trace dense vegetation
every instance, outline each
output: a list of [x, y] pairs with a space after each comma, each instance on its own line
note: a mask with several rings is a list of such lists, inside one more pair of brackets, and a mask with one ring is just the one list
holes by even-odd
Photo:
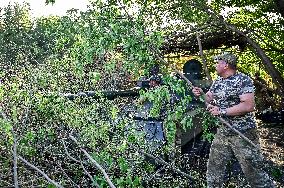
[[[191, 177], [197, 180], [195, 186], [200, 187], [205, 185], [204, 178], [194, 170], [183, 172], [179, 171], [179, 159], [171, 154], [176, 152], [175, 141], [176, 125], [186, 128], [192, 126], [192, 115], [188, 115], [185, 106], [193, 99], [185, 97], [177, 103], [170, 103], [171, 93], [175, 92], [185, 96], [186, 85], [184, 81], [178, 81], [169, 75], [175, 68], [179, 69], [187, 59], [194, 57], [206, 63], [210, 76], [214, 77], [214, 64], [211, 57], [225, 50], [238, 54], [240, 63], [239, 70], [253, 77], [258, 74], [256, 80], [264, 93], [269, 92], [270, 101], [262, 100], [263, 95], [258, 97], [260, 110], [270, 105], [275, 109], [280, 108], [283, 101], [284, 82], [283, 78], [284, 44], [284, 32], [283, 1], [226, 1], [216, 0], [208, 1], [138, 1], [105, 1], [95, 0], [86, 12], [80, 12], [75, 9], [69, 10], [66, 16], [60, 17], [55, 16], [36, 18], [32, 18], [28, 4], [11, 4], [0, 11], [0, 55], [1, 69], [0, 102], [1, 106], [0, 145], [0, 187], [18, 186], [23, 187], [41, 186], [46, 187], [104, 187], [108, 186], [129, 187], [154, 186], [156, 182], [162, 187], [188, 187], [192, 185]], [[155, 104], [151, 112], [151, 116], [159, 116], [161, 108], [166, 108], [165, 131], [167, 141], [163, 147], [153, 151], [143, 141], [144, 134], [137, 131], [136, 123], [123, 111], [125, 105], [134, 103], [133, 99], [117, 99], [113, 100], [88, 98], [77, 98], [73, 101], [63, 96], [67, 93], [77, 93], [90, 90], [94, 91], [128, 89], [136, 85], [134, 81], [143, 76], [148, 76], [149, 69], [155, 64], [159, 64], [166, 84], [157, 91], [141, 93]], [[151, 158], [169, 156], [168, 163], [158, 162], [171, 169], [171, 179], [162, 178], [155, 180], [156, 166], [144, 159], [146, 155]], [[204, 127], [214, 126], [217, 121], [198, 108], [198, 113], [204, 117]], [[202, 40], [204, 58], [200, 57], [197, 36]], [[226, 7], [239, 7], [223, 17], [221, 13]], [[211, 138], [211, 134], [207, 132], [205, 137]], [[56, 1], [45, 1], [50, 4]]]

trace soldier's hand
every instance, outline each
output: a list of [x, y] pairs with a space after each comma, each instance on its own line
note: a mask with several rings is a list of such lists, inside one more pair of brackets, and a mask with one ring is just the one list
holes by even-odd
[[220, 113], [220, 108], [217, 106], [215, 106], [210, 104], [207, 106], [207, 110], [213, 115], [216, 116], [220, 115], [221, 111]]
[[192, 91], [194, 95], [198, 97], [203, 94], [203, 90], [201, 88], [197, 87], [193, 87]]

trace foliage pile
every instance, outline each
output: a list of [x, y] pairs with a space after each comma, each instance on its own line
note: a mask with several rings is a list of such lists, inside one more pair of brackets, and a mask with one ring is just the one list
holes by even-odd
[[[134, 80], [148, 72], [149, 67], [157, 63], [153, 53], [149, 51], [148, 46], [160, 46], [162, 42], [161, 33], [155, 32], [145, 35], [143, 26], [138, 18], [128, 19], [127, 14], [115, 6], [107, 6], [103, 3], [95, 5], [84, 13], [73, 10], [69, 11], [69, 16], [41, 18], [33, 20], [29, 16], [29, 9], [27, 5], [10, 5], [3, 10], [1, 16], [1, 39], [2, 43], [1, 52], [1, 129], [1, 186], [9, 186], [16, 182], [22, 187], [39, 186], [87, 186], [98, 186], [103, 187], [108, 184], [106, 176], [118, 187], [138, 187], [149, 178], [149, 174], [154, 173], [155, 167], [144, 159], [143, 152], [152, 152], [143, 139], [143, 133], [137, 132], [135, 123], [121, 110], [125, 101], [119, 99], [112, 101], [106, 99], [78, 98], [72, 101], [64, 97], [64, 93], [92, 90], [113, 90], [131, 87], [128, 85], [129, 80]], [[155, 151], [160, 155], [171, 150], [175, 129], [173, 121], [182, 118], [183, 109], [179, 107], [177, 111], [178, 119], [173, 116], [167, 119], [167, 131], [170, 142], [167, 148]], [[166, 95], [169, 101], [169, 89], [165, 86], [160, 97], [156, 100], [156, 115], [161, 106], [159, 105]], [[91, 163], [93, 159], [106, 171], [106, 175]], [[39, 170], [51, 179], [48, 181], [38, 174]], [[155, 94], [148, 94], [148, 98], [153, 98]], [[176, 87], [181, 92], [185, 91], [180, 87]], [[18, 169], [13, 172], [11, 166]], [[174, 110], [173, 106], [169, 106], [170, 110]], [[185, 184], [190, 182], [184, 178]], [[186, 98], [182, 103], [191, 99]]]

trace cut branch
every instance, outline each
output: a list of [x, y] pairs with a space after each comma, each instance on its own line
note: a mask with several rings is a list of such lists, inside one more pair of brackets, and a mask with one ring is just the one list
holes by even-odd
[[139, 152], [148, 157], [156, 161], [156, 162], [169, 168], [175, 172], [187, 178], [191, 181], [194, 181], [194, 178], [186, 173], [181, 171], [181, 170], [170, 164], [164, 161], [163, 159], [159, 158], [156, 157], [148, 153], [143, 152], [145, 151], [139, 150]]
[[18, 169], [17, 164], [17, 140], [16, 136], [14, 132], [14, 130], [12, 130], [13, 138], [14, 138], [13, 149], [13, 170], [14, 184], [15, 188], [19, 188], [18, 178], [17, 167]]
[[75, 183], [68, 175], [62, 167], [61, 164], [58, 164], [59, 167], [65, 176], [66, 178], [67, 176], [67, 180], [68, 178], [70, 182], [75, 186], [79, 188], [81, 187]]
[[32, 164], [30, 163], [26, 160], [20, 156], [18, 156], [18, 160], [19, 159], [27, 165], [38, 172], [44, 177], [45, 177], [47, 181], [48, 181], [54, 185], [59, 188], [63, 188], [63, 186], [61, 186], [61, 185], [50, 178], [49, 178], [47, 174], [46, 174], [41, 170]]
[[108, 175], [98, 162], [92, 158], [85, 149], [84, 149], [80, 147], [78, 142], [75, 138], [74, 136], [70, 135], [69, 136], [71, 139], [72, 140], [78, 145], [80, 149], [92, 163], [94, 163], [97, 168], [102, 172], [108, 184], [111, 188], [115, 188], [114, 184], [113, 184]]
[[[80, 162], [81, 166], [85, 174], [89, 177], [92, 182], [93, 182], [93, 178], [89, 172], [88, 172], [84, 166], [83, 162], [81, 160]], [[95, 182], [95, 187], [99, 188], [100, 187], [95, 181], [94, 184]]]
[[[83, 162], [80, 160], [80, 161], [71, 156], [67, 149], [66, 145], [64, 140], [62, 140], [62, 141], [66, 155], [72, 160], [75, 161], [75, 162], [80, 164], [84, 172], [89, 178], [92, 182], [93, 180], [93, 178], [90, 174], [86, 169], [84, 166]], [[95, 186], [98, 187], [100, 186], [95, 182]]]

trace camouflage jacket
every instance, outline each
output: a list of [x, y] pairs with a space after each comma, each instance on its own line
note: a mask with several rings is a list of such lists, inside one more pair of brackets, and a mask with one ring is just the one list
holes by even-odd
[[[231, 107], [240, 103], [240, 99], [239, 96], [243, 94], [250, 93], [254, 93], [254, 89], [253, 82], [249, 77], [242, 73], [237, 73], [227, 78], [218, 77], [213, 83], [209, 91], [213, 93], [213, 104], [223, 109]], [[254, 114], [255, 113], [251, 112], [246, 114], [237, 116], [229, 116], [224, 118], [235, 128], [241, 132], [246, 132], [244, 131], [248, 129], [255, 128], [256, 123]], [[221, 131], [228, 134], [233, 133], [229, 129], [224, 126], [221, 126]]]

